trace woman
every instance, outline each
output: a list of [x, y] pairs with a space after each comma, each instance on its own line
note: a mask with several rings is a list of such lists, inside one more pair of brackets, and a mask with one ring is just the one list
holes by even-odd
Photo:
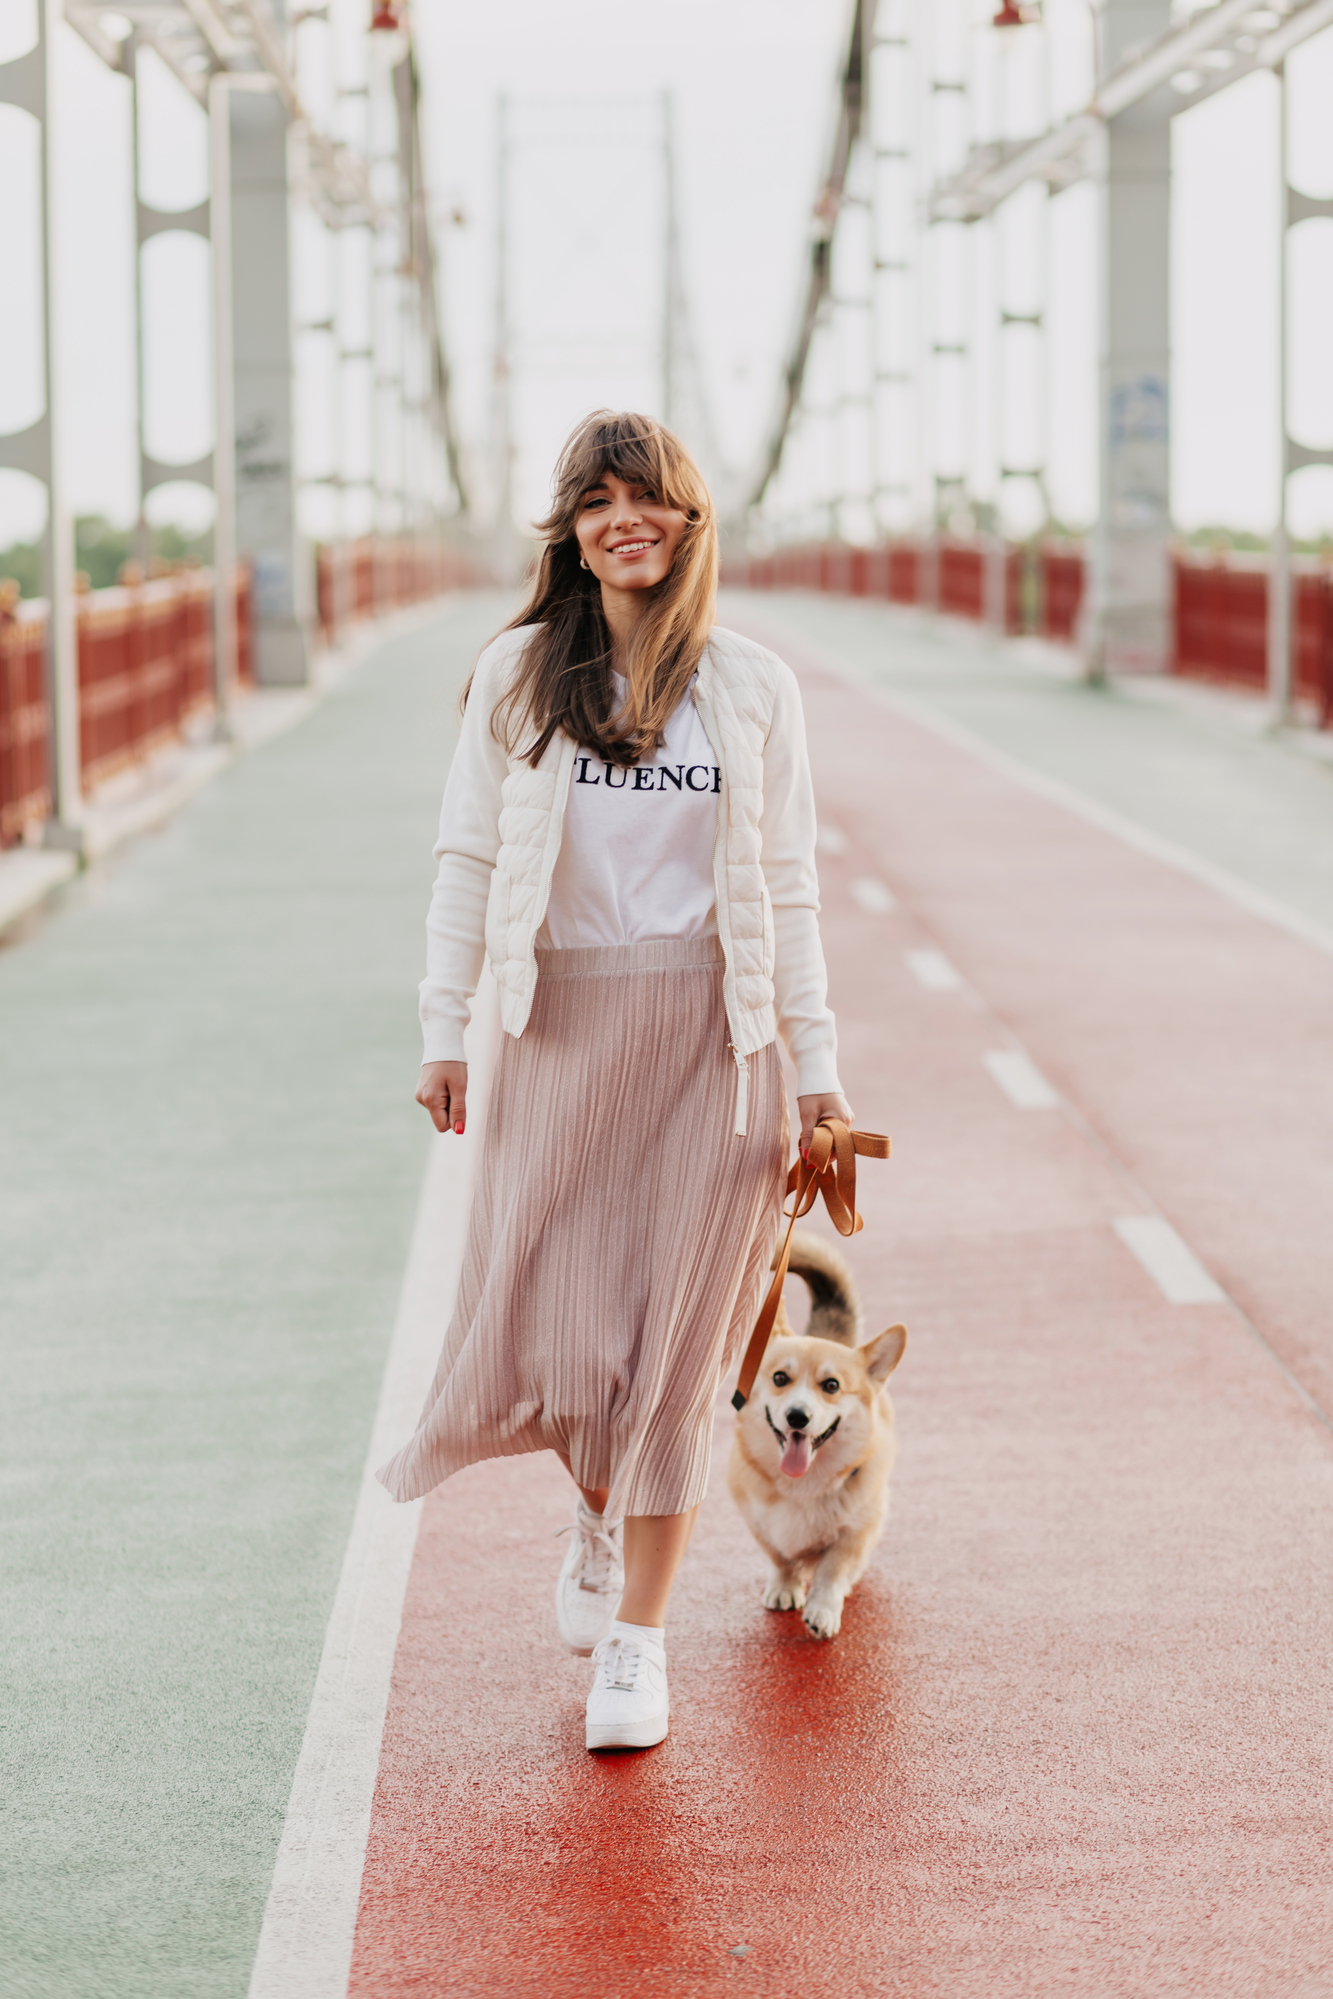
[[571, 1540], [557, 1583], [557, 1617], [565, 1644], [597, 1661], [585, 1728], [588, 1748], [653, 1745], [668, 1732], [665, 1608], [706, 1484], [716, 1390], [756, 1310], [778, 1223], [788, 1141], [785, 1093], [774, 1036], [781, 1031], [796, 1066], [803, 1150], [821, 1115], [852, 1119], [836, 1077], [836, 1041], [817, 926], [814, 813], [799, 697], [791, 671], [758, 645], [714, 625], [718, 536], [704, 480], [677, 439], [649, 417], [599, 413], [576, 430], [562, 455], [529, 604], [478, 660], [444, 797], [422, 998], [425, 1054], [418, 1095], [440, 1132], [465, 1130], [467, 1089], [462, 1036], [486, 952], [496, 975], [503, 1028], [456, 1306], [418, 1432], [379, 1475], [397, 1500], [418, 1498], [465, 1464], [496, 1455], [554, 1449], [580, 1489]]

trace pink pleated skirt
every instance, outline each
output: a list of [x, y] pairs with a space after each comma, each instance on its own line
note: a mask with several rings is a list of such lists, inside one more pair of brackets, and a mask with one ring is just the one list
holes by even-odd
[[707, 1484], [714, 1400], [757, 1311], [779, 1224], [788, 1139], [786, 1096], [775, 1044], [749, 1058], [748, 1134], [734, 1136], [737, 1075], [723, 1001], [721, 945], [705, 939], [538, 953], [539, 973], [531, 1019], [521, 1039], [504, 1035], [492, 1088], [456, 1305], [416, 1434], [377, 1475], [397, 1500], [420, 1498], [460, 1468], [482, 1459], [551, 1449], [564, 1454], [579, 1485], [610, 1488], [614, 1515], [673, 1515], [697, 1505]]

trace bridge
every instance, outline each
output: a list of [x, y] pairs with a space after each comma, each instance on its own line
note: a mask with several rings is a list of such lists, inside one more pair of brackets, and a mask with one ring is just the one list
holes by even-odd
[[[762, 1563], [722, 1481], [732, 1413], [718, 1405], [713, 1484], [672, 1605], [673, 1733], [649, 1755], [593, 1760], [581, 1746], [586, 1666], [559, 1651], [550, 1599], [568, 1488], [545, 1458], [477, 1465], [413, 1507], [392, 1508], [371, 1475], [415, 1419], [455, 1284], [486, 1093], [464, 1141], [428, 1139], [413, 1101], [421, 924], [459, 691], [483, 642], [511, 615], [530, 475], [553, 419], [537, 379], [586, 367], [582, 322], [533, 319], [524, 189], [580, 136], [575, 97], [506, 82], [487, 167], [494, 262], [485, 396], [464, 395], [441, 230], [468, 198], [431, 183], [431, 64], [451, 33], [394, 5], [285, 15], [260, 0], [40, 1], [0, 72], [0, 144], [31, 131], [36, 258], [28, 293], [41, 378], [0, 456], [46, 497], [0, 607], [0, 1337], [4, 1352], [6, 1798], [0, 1987], [25, 1999], [393, 1999], [410, 1994], [1076, 1995], [1319, 1994], [1333, 1965], [1327, 1843], [1333, 1379], [1329, 1023], [1333, 1018], [1333, 594], [1317, 509], [1330, 454], [1302, 368], [1328, 351], [1308, 270], [1333, 211], [1307, 127], [1333, 33], [1327, 4], [1182, 8], [1108, 0], [1082, 42], [1082, 8], [856, 3], [824, 38], [826, 93], [771, 403], [740, 454], [699, 291], [680, 76], [639, 73], [597, 104], [661, 197], [621, 367], [697, 446], [727, 518], [720, 617], [787, 658], [802, 685], [817, 795], [823, 928], [848, 1096], [894, 1157], [863, 1180], [854, 1269], [869, 1310], [911, 1328], [895, 1391], [901, 1446], [890, 1527], [831, 1644], [759, 1606]], [[206, 201], [175, 211], [131, 187], [138, 276], [167, 235], [196, 239], [214, 328], [207, 449], [174, 459], [153, 425], [152, 283], [143, 283], [134, 519], [119, 579], [79, 577], [75, 452], [60, 404], [60, 62], [74, 39], [146, 121], [169, 86], [209, 141]], [[1234, 88], [1286, 119], [1271, 189], [1288, 331], [1273, 421], [1270, 531], [1193, 539], [1174, 517], [1172, 315], [1181, 305], [1180, 133]], [[1095, 506], [1071, 521], [1062, 344], [1079, 275], [1096, 284], [1083, 439]], [[311, 325], [290, 259], [304, 240], [350, 277]], [[208, 495], [188, 559], [164, 555], [162, 493]], [[484, 1079], [499, 1029], [483, 994], [469, 1052]], [[313, 457], [294, 413], [314, 382], [328, 409]]]

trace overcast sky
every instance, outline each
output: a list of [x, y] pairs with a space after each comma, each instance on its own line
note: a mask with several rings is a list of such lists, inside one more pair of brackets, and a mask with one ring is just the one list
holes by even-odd
[[[448, 332], [460, 426], [477, 475], [487, 475], [495, 285], [496, 98], [511, 102], [511, 251], [519, 511], [540, 509], [554, 452], [571, 422], [597, 402], [659, 404], [662, 94], [671, 93], [686, 285], [696, 339], [724, 456], [738, 464], [753, 458], [771, 409], [806, 250], [810, 206], [829, 137], [846, 11], [841, 0], [673, 0], [668, 8], [612, 10], [593, 0], [417, 0], [416, 32], [424, 83], [429, 168], [444, 258]], [[1276, 503], [1277, 243], [1276, 85], [1259, 76], [1177, 120], [1173, 283], [1175, 507], [1179, 522], [1266, 529]], [[59, 51], [62, 246], [60, 352], [66, 456], [75, 508], [127, 520], [135, 511], [132, 227], [127, 90], [66, 30]], [[1091, 511], [1093, 455], [1087, 386], [1091, 354], [1092, 205], [1085, 187], [1055, 201], [1053, 474], [1057, 512], [1079, 521]], [[204, 246], [172, 240], [147, 273], [154, 433], [181, 460], [208, 446]], [[0, 320], [0, 430], [31, 420], [37, 337], [30, 141], [20, 116], [0, 106], [0, 262], [8, 301]], [[1333, 222], [1311, 226], [1297, 293], [1305, 433], [1311, 443], [1333, 443]], [[158, 198], [180, 207], [204, 192], [203, 119], [167, 78], [148, 104]], [[1308, 51], [1315, 112], [1302, 112], [1299, 145], [1308, 191], [1333, 193], [1333, 122], [1316, 107], [1333, 101], [1333, 31]], [[31, 504], [0, 474], [0, 545], [32, 528]], [[1324, 494], [1298, 495], [1297, 527], [1333, 526], [1332, 476], [1306, 475]], [[0, 57], [21, 33], [28, 0], [0, 0]]]

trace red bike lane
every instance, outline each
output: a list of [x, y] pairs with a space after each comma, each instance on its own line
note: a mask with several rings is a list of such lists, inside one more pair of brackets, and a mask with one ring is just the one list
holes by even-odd
[[[893, 1133], [893, 1161], [861, 1166], [866, 1232], [850, 1248], [871, 1328], [905, 1318], [911, 1341], [894, 1385], [902, 1445], [889, 1530], [832, 1643], [758, 1604], [763, 1563], [724, 1491], [730, 1412], [720, 1405], [713, 1485], [676, 1592], [669, 1632], [673, 1731], [658, 1751], [596, 1758], [581, 1747], [588, 1665], [561, 1653], [551, 1601], [569, 1487], [554, 1461], [524, 1458], [474, 1467], [427, 1500], [404, 1610], [366, 1860], [350, 1990], [355, 1995], [770, 1995], [1302, 1995], [1326, 1994], [1333, 1966], [1328, 1816], [1333, 1435], [1298, 1387], [1333, 1409], [1333, 1149], [1328, 1146], [1333, 959], [1050, 801], [812, 661], [800, 661], [821, 820], [842, 850], [821, 858], [825, 935], [848, 1093], [863, 1123]], [[1114, 1222], [1163, 1212], [1236, 1303], [1173, 1304], [1115, 1234]], [[1060, 1094], [1054, 1107], [1019, 1108], [983, 1059], [1024, 1050]]]

